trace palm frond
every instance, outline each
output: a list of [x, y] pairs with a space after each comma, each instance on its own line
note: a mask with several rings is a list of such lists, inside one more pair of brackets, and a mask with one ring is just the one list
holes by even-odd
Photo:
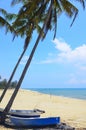
[[60, 1], [56, 0], [54, 2], [54, 6], [62, 12], [61, 4]]
[[67, 16], [71, 18], [72, 16], [78, 12], [78, 10], [73, 4], [66, 0], [64, 1], [65, 0], [61, 0], [61, 5], [63, 10], [67, 15]]
[[24, 3], [26, 1], [24, 0], [12, 0], [11, 5], [12, 6], [13, 6], [20, 3]]
[[[85, 2], [86, 0], [77, 0], [78, 2], [80, 2], [80, 4], [82, 4], [83, 9], [85, 9]], [[75, 0], [76, 1], [76, 0]]]
[[54, 20], [55, 28], [54, 26], [55, 32], [54, 30], [54, 35], [53, 39], [55, 39], [57, 30], [57, 19], [56, 8], [54, 10]]
[[78, 12], [76, 12], [73, 19], [71, 25], [70, 23], [70, 28], [72, 26], [78, 14]]
[[51, 19], [52, 17], [52, 12], [53, 2], [52, 0], [47, 13], [48, 14], [46, 18], [48, 19], [45, 21], [45, 25], [43, 30], [44, 34], [44, 36], [42, 38], [43, 41], [44, 39], [45, 38], [47, 33], [50, 28]]
[[75, 20], [78, 13], [78, 10], [73, 4], [66, 0], [64, 1], [65, 0], [61, 0], [61, 3], [63, 10], [69, 18], [72, 18], [74, 15], [74, 17], [70, 26], [72, 26]]
[[0, 25], [1, 27], [5, 27], [6, 28], [6, 32], [10, 31], [12, 33], [16, 33], [14, 29], [4, 18], [0, 16]]
[[8, 13], [6, 17], [7, 20], [10, 21], [15, 20], [17, 18], [17, 14], [14, 14]]
[[0, 9], [0, 13], [5, 17], [6, 17], [8, 13], [7, 12], [7, 11], [1, 8]]
[[17, 14], [8, 13], [7, 11], [1, 8], [0, 7], [0, 12], [6, 20], [11, 21], [16, 19], [17, 18]]

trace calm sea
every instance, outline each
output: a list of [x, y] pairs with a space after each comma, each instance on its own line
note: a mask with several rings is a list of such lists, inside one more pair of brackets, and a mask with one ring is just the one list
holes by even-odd
[[68, 97], [80, 99], [86, 100], [86, 88], [29, 88], [29, 90], [35, 91], [46, 94], [54, 95]]

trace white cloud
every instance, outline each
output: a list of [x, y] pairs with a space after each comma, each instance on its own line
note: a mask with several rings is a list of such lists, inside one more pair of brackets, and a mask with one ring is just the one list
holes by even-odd
[[67, 43], [57, 39], [56, 39], [52, 42], [55, 43], [56, 49], [60, 51], [57, 56], [60, 58], [61, 58], [61, 60], [65, 61], [65, 60], [69, 62], [81, 62], [86, 63], [85, 59], [86, 57], [86, 46], [84, 43], [83, 45], [78, 47], [74, 49], [71, 48]]
[[86, 57], [86, 45], [84, 44], [75, 48], [76, 49], [72, 49], [72, 47], [67, 43], [61, 39], [56, 39], [52, 42], [55, 44], [55, 48], [57, 49], [57, 54], [56, 55], [52, 54], [52, 58], [49, 54], [48, 57], [48, 58], [40, 63], [56, 63], [61, 62], [68, 63], [72, 63], [76, 64], [81, 63], [86, 65], [86, 59], [85, 61]]
[[55, 48], [62, 52], [70, 52], [71, 50], [70, 46], [64, 41], [61, 39], [60, 40], [56, 39], [54, 40], [53, 41], [54, 45], [55, 43]]

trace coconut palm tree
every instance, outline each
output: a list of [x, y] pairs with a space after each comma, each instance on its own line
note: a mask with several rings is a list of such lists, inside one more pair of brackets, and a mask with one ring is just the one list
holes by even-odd
[[[36, 41], [36, 43], [35, 43], [30, 55], [30, 57], [29, 57], [22, 73], [19, 80], [15, 90], [14, 91], [14, 92], [9, 101], [3, 112], [3, 113], [1, 118], [2, 124], [5, 120], [6, 115], [10, 109], [16, 96], [21, 85], [26, 73], [28, 68], [30, 65], [31, 61], [33, 57], [39, 42], [41, 38], [44, 39], [48, 31], [48, 30], [52, 29], [53, 25], [54, 22], [55, 24], [55, 34], [56, 32], [56, 27], [57, 19], [57, 15], [59, 12], [63, 12], [63, 11], [71, 18], [74, 14], [74, 17], [73, 22], [75, 18], [77, 13], [78, 13], [78, 9], [72, 4], [69, 1], [65, 0], [66, 1], [62, 0], [58, 0], [60, 1], [54, 0], [45, 0], [47, 1], [40, 0], [40, 1], [38, 0], [39, 2], [40, 3], [37, 3], [37, 7], [41, 6], [39, 7], [42, 8], [41, 5], [43, 6], [44, 4], [47, 5], [44, 11], [41, 15], [44, 16], [43, 19], [40, 19], [43, 20], [43, 25], [41, 30]], [[33, 4], [31, 5], [30, 3], [29, 9], [30, 7], [30, 10], [28, 14], [30, 16], [31, 13], [29, 13], [33, 11], [34, 10], [31, 11], [31, 6], [32, 8], [33, 9]], [[82, 4], [83, 2], [83, 8], [84, 6], [84, 2], [83, 0], [79, 0]], [[27, 14], [28, 11], [26, 10], [25, 14]], [[37, 2], [38, 1], [37, 0], [33, 0], [35, 1], [33, 2]], [[22, 16], [23, 15], [20, 15], [20, 19]], [[34, 8], [36, 9], [35, 6]], [[34, 14], [33, 16], [35, 17]], [[31, 2], [31, 0], [29, 1]], [[42, 25], [42, 21], [41, 22]]]
[[[25, 8], [27, 7], [26, 3], [20, 10], [18, 14], [19, 16], [19, 18], [16, 17], [18, 16], [15, 14], [9, 14], [5, 11], [7, 10], [1, 9], [0, 8], [0, 12], [4, 15], [5, 19], [2, 21], [3, 18], [1, 16], [1, 23], [4, 27], [6, 23], [7, 30], [9, 30], [9, 28], [11, 32], [11, 27], [12, 28], [15, 29], [17, 35], [16, 36], [19, 35], [22, 37], [24, 35], [26, 35], [26, 37], [23, 51], [19, 58], [19, 59], [16, 65], [15, 66], [13, 71], [4, 90], [3, 91], [3, 92], [0, 98], [0, 102], [1, 102], [6, 92], [9, 87], [14, 75], [19, 64], [21, 60], [27, 49], [28, 45], [30, 41], [33, 30], [35, 30], [35, 27], [38, 31], [39, 32], [40, 32], [40, 28], [41, 29], [39, 25], [37, 25], [36, 18], [35, 17], [35, 21], [33, 17], [34, 12], [32, 12], [32, 16], [31, 18], [31, 14], [29, 18], [27, 13], [27, 16], [24, 12], [25, 12]], [[14, 26], [12, 26], [6, 21], [11, 20], [14, 18], [17, 18], [17, 20], [16, 20], [17, 22], [13, 22], [12, 25]], [[20, 20], [20, 16], [23, 16], [22, 15], [22, 13], [24, 18], [22, 20], [22, 17], [21, 18]], [[36, 15], [36, 10], [35, 13]], [[13, 36], [15, 37], [15, 35]], [[25, 14], [25, 17], [24, 15]]]
[[[0, 25], [1, 27], [5, 27], [6, 29], [6, 34], [9, 30], [12, 34], [13, 32], [15, 36], [16, 34], [16, 33], [14, 29], [8, 21], [14, 19], [12, 18], [17, 16], [14, 14], [8, 14], [6, 10], [0, 8], [0, 13], [5, 17], [0, 16]], [[6, 89], [5, 88], [1, 96], [0, 97], [0, 103], [1, 101], [2, 100], [7, 89], [11, 82], [13, 76], [15, 72], [17, 65], [16, 66], [13, 72], [12, 73], [12, 74], [7, 84]]]
[[[12, 72], [7, 84], [5, 87], [5, 89], [3, 91], [2, 95], [0, 97], [0, 102], [1, 102], [7, 90], [10, 86], [10, 84], [16, 71], [19, 64], [26, 51], [29, 44], [30, 39], [32, 34], [30, 32], [30, 35], [26, 37], [24, 45], [24, 47], [23, 51], [20, 56], [13, 70], [13, 72]], [[30, 38], [29, 39], [29, 37], [30, 37]]]
[[10, 84], [12, 80], [18, 66], [22, 58], [26, 51], [27, 47], [25, 48], [24, 48], [22, 53], [19, 58], [16, 64], [10, 77], [7, 83], [7, 84], [4, 89], [0, 97], [0, 102], [1, 102], [6, 92], [10, 86]]
[[[13, 24], [12, 28], [16, 30], [15, 31], [17, 35], [14, 35], [14, 37], [18, 35], [20, 35], [22, 37], [24, 35], [26, 35], [24, 46], [23, 52], [21, 54], [16, 64], [10, 77], [6, 86], [5, 85], [5, 89], [4, 89], [0, 98], [0, 102], [1, 102], [6, 92], [10, 86], [10, 84], [16, 71], [19, 64], [27, 49], [30, 42], [30, 40], [32, 36], [33, 30], [35, 30], [35, 28], [37, 28], [39, 32], [40, 28], [41, 27], [36, 24], [36, 21], [33, 25], [33, 21], [29, 20], [31, 19], [29, 17], [26, 23], [25, 19], [24, 17], [24, 20], [20, 19], [22, 20], [18, 19], [16, 20], [18, 21], [14, 23], [16, 24], [12, 23]], [[10, 21], [11, 20], [14, 18], [12, 16], [15, 14], [10, 14], [9, 16], [9, 13], [8, 15], [6, 11], [2, 9], [1, 11], [3, 11], [6, 19], [9, 19], [7, 18], [11, 17]], [[8, 22], [5, 20], [4, 20], [4, 23]], [[10, 25], [11, 26], [12, 25], [8, 24], [11, 29]], [[19, 11], [19, 15], [20, 13], [22, 11]], [[4, 24], [2, 25], [4, 26]], [[9, 31], [9, 28], [8, 29]]]

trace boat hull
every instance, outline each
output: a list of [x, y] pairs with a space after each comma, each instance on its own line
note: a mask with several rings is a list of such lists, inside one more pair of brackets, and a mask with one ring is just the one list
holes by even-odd
[[52, 126], [56, 125], [60, 123], [60, 117], [48, 117], [44, 118], [40, 117], [41, 118], [37, 117], [39, 118], [22, 118], [18, 117], [10, 116], [10, 119], [14, 126], [19, 127], [41, 127]]

